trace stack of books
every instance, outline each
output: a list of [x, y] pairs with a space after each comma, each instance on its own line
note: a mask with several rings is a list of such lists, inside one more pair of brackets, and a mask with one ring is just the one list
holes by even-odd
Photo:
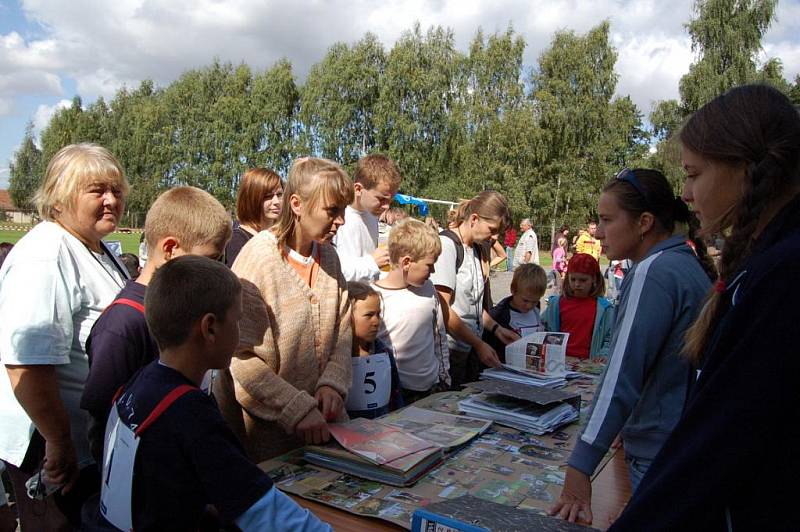
[[539, 435], [552, 431], [579, 418], [580, 400], [579, 394], [505, 381], [480, 381], [468, 384], [469, 387], [478, 389], [482, 392], [459, 402], [459, 410], [471, 416], [492, 421], [496, 423]]
[[443, 449], [439, 446], [396, 428], [373, 420], [358, 418], [345, 423], [329, 425], [329, 429], [336, 441], [322, 446], [307, 446], [304, 451], [304, 459], [313, 464], [379, 482], [397, 486], [407, 486], [413, 484], [428, 471], [441, 462], [443, 458]]
[[481, 376], [482, 379], [488, 379], [506, 381], [535, 387], [556, 388], [565, 386], [567, 382], [566, 375], [562, 376], [551, 377], [540, 375], [530, 372], [526, 372], [505, 364], [503, 368], [488, 368], [482, 371]]

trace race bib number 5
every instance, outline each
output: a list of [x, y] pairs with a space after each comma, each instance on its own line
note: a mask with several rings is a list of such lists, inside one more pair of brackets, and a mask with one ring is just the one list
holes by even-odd
[[347, 410], [369, 410], [383, 407], [389, 402], [391, 390], [391, 363], [387, 353], [379, 353], [364, 357], [352, 357], [353, 382], [348, 395], [346, 406]]

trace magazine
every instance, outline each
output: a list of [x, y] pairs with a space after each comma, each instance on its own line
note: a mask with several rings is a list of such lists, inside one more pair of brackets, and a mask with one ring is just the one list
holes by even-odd
[[566, 359], [566, 348], [570, 333], [538, 332], [522, 338], [506, 346], [506, 363], [502, 365], [507, 369], [531, 375], [563, 378], [567, 374]]
[[379, 418], [379, 422], [395, 427], [423, 439], [447, 450], [462, 446], [483, 433], [491, 427], [491, 421], [433, 411], [417, 407], [412, 405]]
[[375, 420], [357, 418], [344, 423], [335, 423], [329, 424], [330, 433], [343, 448], [377, 465], [387, 464], [403, 457], [428, 449], [437, 450], [435, 445], [412, 434], [407, 433], [398, 428], [381, 423]]

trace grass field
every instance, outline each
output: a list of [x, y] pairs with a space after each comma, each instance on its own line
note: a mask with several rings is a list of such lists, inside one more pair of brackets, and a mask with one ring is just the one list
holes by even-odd
[[[117, 240], [122, 242], [123, 252], [138, 254], [138, 249], [140, 234], [136, 233], [120, 233], [114, 232], [103, 240], [110, 241]], [[0, 230], [0, 242], [6, 242], [15, 243], [23, 237], [27, 231], [23, 230]]]

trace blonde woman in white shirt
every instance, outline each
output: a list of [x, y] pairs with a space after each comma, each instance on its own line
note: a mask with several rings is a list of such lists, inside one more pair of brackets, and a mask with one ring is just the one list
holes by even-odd
[[[41, 464], [43, 477], [48, 484], [61, 487], [64, 494], [72, 488], [82, 469], [93, 465], [87, 438], [88, 414], [78, 407], [88, 368], [85, 341], [94, 322], [124, 284], [128, 276], [125, 268], [107, 249], [101, 239], [115, 230], [123, 211], [128, 185], [120, 164], [107, 149], [89, 143], [65, 146], [50, 160], [41, 188], [36, 192], [35, 203], [43, 220], [20, 240], [0, 269], [0, 355], [5, 371], [0, 371], [0, 456], [7, 464], [14, 486], [22, 528], [55, 530], [66, 528], [65, 516], [46, 500], [39, 509], [25, 494], [24, 482]], [[73, 507], [62, 506], [74, 523], [81, 509]]]

